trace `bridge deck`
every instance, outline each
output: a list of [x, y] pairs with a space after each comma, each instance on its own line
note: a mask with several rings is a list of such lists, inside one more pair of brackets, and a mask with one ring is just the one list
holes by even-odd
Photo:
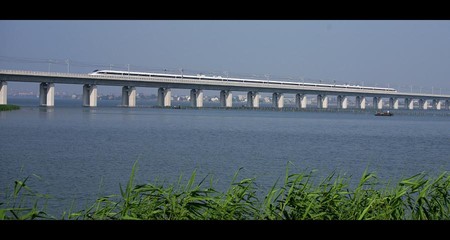
[[118, 86], [151, 87], [159, 88], [160, 87], [168, 88], [191, 89], [216, 90], [246, 91], [267, 92], [314, 94], [335, 95], [377, 97], [393, 97], [416, 98], [425, 98], [441, 100], [450, 100], [450, 95], [397, 92], [389, 92], [377, 90], [339, 88], [336, 87], [302, 86], [300, 82], [299, 85], [289, 85], [268, 81], [264, 83], [258, 83], [246, 81], [240, 82], [231, 82], [224, 78], [220, 80], [202, 80], [186, 79], [182, 78], [178, 79], [159, 77], [116, 76], [94, 75], [74, 73], [41, 72], [33, 71], [5, 70], [0, 70], [0, 81], [23, 82], [40, 82], [70, 84], [88, 84]]

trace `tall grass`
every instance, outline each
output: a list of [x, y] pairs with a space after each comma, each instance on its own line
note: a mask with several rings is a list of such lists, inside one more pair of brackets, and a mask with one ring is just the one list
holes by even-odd
[[[65, 213], [59, 218], [47, 214], [39, 208], [38, 200], [46, 196], [35, 193], [25, 185], [27, 180], [16, 181], [13, 193], [6, 196], [4, 201], [0, 202], [0, 219], [109, 219], [136, 220], [140, 219], [169, 220], [248, 220], [255, 219], [278, 220], [421, 220], [450, 219], [449, 203], [450, 199], [450, 176], [446, 171], [435, 178], [428, 177], [424, 172], [402, 180], [392, 186], [380, 184], [375, 174], [365, 171], [356, 186], [352, 188], [348, 185], [352, 178], [333, 173], [319, 181], [313, 181], [314, 172], [290, 174], [287, 167], [284, 181], [280, 184], [276, 183], [265, 193], [263, 198], [258, 198], [257, 192], [258, 188], [253, 178], [239, 178], [239, 170], [234, 176], [231, 184], [226, 191], [221, 192], [214, 189], [211, 179], [208, 184], [207, 176], [198, 181], [196, 171], [185, 181], [182, 176], [176, 184], [153, 183], [135, 184], [136, 163], [134, 164], [129, 181], [125, 187], [120, 186], [120, 194], [100, 197], [91, 206], [79, 211]], [[30, 207], [23, 207], [24, 197], [31, 197], [36, 203]]]
[[38, 203], [46, 200], [50, 197], [47, 195], [39, 194], [31, 189], [27, 184], [29, 176], [22, 181], [16, 180], [13, 188], [12, 193], [4, 195], [6, 202], [0, 201], [0, 220], [8, 220], [12, 219], [17, 220], [45, 219], [49, 219], [53, 218], [45, 213], [46, 204], [42, 206]]

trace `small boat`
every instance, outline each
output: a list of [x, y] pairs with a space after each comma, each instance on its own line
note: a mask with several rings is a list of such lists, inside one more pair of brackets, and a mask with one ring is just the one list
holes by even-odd
[[376, 111], [375, 116], [393, 116], [393, 113], [389, 112], [391, 111], [383, 112], [379, 112], [381, 111], [377, 112]]

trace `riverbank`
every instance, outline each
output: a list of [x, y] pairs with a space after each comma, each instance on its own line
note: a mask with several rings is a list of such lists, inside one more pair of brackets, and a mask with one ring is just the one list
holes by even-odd
[[[354, 187], [349, 186], [350, 177], [342, 176], [333, 173], [320, 181], [313, 180], [314, 172], [290, 174], [288, 170], [282, 184], [275, 183], [261, 198], [257, 193], [259, 189], [255, 178], [241, 178], [237, 171], [230, 186], [226, 191], [217, 191], [206, 176], [199, 181], [195, 170], [189, 179], [173, 184], [153, 183], [135, 184], [135, 165], [126, 186], [120, 186], [120, 194], [100, 197], [91, 206], [81, 210], [64, 212], [58, 217], [48, 215], [44, 210], [49, 206], [42, 205], [47, 195], [38, 194], [28, 187], [27, 180], [15, 181], [13, 192], [8, 194], [0, 202], [0, 219], [30, 219], [123, 220], [127, 219], [144, 220], [302, 220], [421, 220], [450, 219], [450, 176], [446, 171], [434, 179], [423, 173], [402, 179], [396, 184], [381, 184], [375, 174], [365, 171], [361, 177], [358, 184]], [[29, 207], [22, 204], [31, 203]]]
[[0, 111], [6, 111], [19, 110], [20, 108], [20, 106], [14, 105], [0, 105]]

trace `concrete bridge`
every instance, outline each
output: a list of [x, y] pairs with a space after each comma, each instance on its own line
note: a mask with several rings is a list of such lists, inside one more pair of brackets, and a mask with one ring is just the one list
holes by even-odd
[[247, 107], [259, 108], [260, 92], [272, 93], [272, 103], [275, 108], [282, 108], [284, 104], [284, 94], [295, 94], [297, 108], [306, 108], [307, 104], [306, 95], [317, 95], [317, 108], [328, 108], [328, 96], [337, 96], [337, 108], [346, 109], [348, 106], [348, 97], [355, 97], [356, 108], [366, 109], [366, 98], [372, 98], [374, 109], [383, 109], [383, 99], [388, 100], [390, 109], [399, 109], [399, 99], [404, 99], [406, 109], [414, 109], [414, 100], [418, 101], [420, 109], [432, 108], [437, 110], [450, 109], [450, 95], [427, 94], [365, 89], [336, 87], [332, 85], [324, 86], [320, 84], [288, 84], [276, 81], [251, 82], [244, 79], [240, 82], [228, 81], [226, 77], [214, 80], [185, 78], [181, 74], [178, 78], [110, 75], [97, 75], [70, 73], [43, 72], [11, 70], [0, 70], [0, 104], [7, 104], [7, 82], [34, 82], [39, 83], [40, 106], [54, 106], [54, 94], [55, 84], [83, 84], [83, 107], [97, 107], [97, 85], [122, 86], [122, 105], [132, 107], [136, 106], [136, 87], [150, 87], [158, 89], [158, 105], [164, 107], [171, 106], [171, 89], [190, 89], [190, 100], [193, 107], [203, 107], [203, 90], [220, 90], [220, 101], [222, 107], [232, 107], [232, 91], [247, 91]]

